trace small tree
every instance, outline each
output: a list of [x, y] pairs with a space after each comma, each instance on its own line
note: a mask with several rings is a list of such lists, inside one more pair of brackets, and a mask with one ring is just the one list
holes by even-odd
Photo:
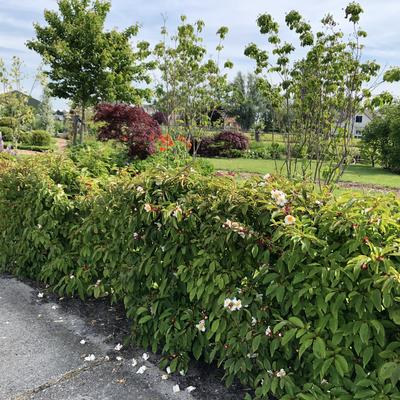
[[[360, 17], [363, 11], [360, 5], [353, 2], [346, 7], [345, 16], [352, 24], [353, 34], [348, 41], [343, 40], [343, 36], [332, 16], [328, 15], [322, 19], [322, 30], [314, 33], [309, 25], [296, 10], [289, 12], [286, 17], [287, 27], [298, 34], [300, 45], [306, 49], [305, 57], [296, 60], [293, 55], [295, 48], [293, 44], [282, 41], [279, 36], [279, 26], [268, 13], [261, 15], [257, 21], [261, 33], [268, 35], [268, 42], [273, 47], [272, 56], [252, 43], [245, 49], [245, 54], [257, 62], [256, 73], [265, 73], [260, 85], [267, 99], [273, 102], [278, 117], [277, 120], [286, 139], [286, 172], [289, 177], [299, 173], [304, 177], [311, 176], [319, 184], [332, 184], [339, 180], [352, 157], [352, 135], [355, 115], [362, 111], [366, 100], [370, 98], [372, 92], [365, 88], [371, 80], [378, 75], [380, 67], [375, 62], [365, 61], [362, 56], [363, 45], [360, 41], [368, 35], [359, 26]], [[280, 84], [274, 85], [273, 75], [280, 77]], [[371, 86], [377, 86], [375, 81]]]
[[45, 10], [44, 17], [48, 25], [44, 26], [35, 23], [36, 39], [27, 42], [27, 46], [41, 55], [49, 69], [46, 73], [50, 79], [49, 87], [53, 96], [70, 100], [81, 109], [82, 119], [80, 138], [82, 140], [85, 124], [86, 109], [102, 101], [124, 101], [139, 104], [143, 98], [150, 98], [150, 90], [132, 87], [132, 82], [151, 82], [147, 71], [155, 65], [144, 61], [149, 55], [149, 44], [145, 42], [138, 42], [136, 52], [131, 48], [130, 39], [138, 33], [138, 25], [131, 26], [122, 32], [114, 30], [104, 32], [105, 20], [111, 6], [110, 1], [100, 0], [58, 0], [59, 12]]
[[30, 93], [25, 90], [23, 86], [23, 82], [24, 76], [22, 71], [23, 63], [21, 59], [13, 56], [11, 66], [8, 70], [3, 60], [0, 58], [0, 83], [2, 86], [2, 92], [0, 96], [0, 115], [7, 118], [8, 121], [7, 128], [11, 130], [11, 139], [15, 146], [20, 139], [22, 130], [31, 127], [34, 120], [34, 113], [32, 108], [29, 104]]
[[[213, 115], [221, 106], [228, 87], [227, 76], [219, 67], [220, 54], [223, 49], [222, 43], [228, 32], [227, 27], [222, 27], [216, 32], [220, 40], [216, 49], [217, 53], [217, 60], [208, 58], [206, 49], [203, 44], [202, 32], [204, 27], [204, 21], [198, 21], [192, 24], [186, 22], [186, 17], [182, 16], [176, 34], [170, 37], [164, 22], [162, 29], [163, 40], [156, 46], [154, 52], [158, 62], [158, 67], [161, 73], [161, 81], [157, 87], [157, 108], [168, 116], [168, 125], [172, 122], [181, 124], [186, 131], [186, 135], [192, 139], [196, 139], [196, 143], [200, 143], [205, 130], [212, 125]], [[232, 68], [232, 63], [228, 61], [224, 63], [224, 68]], [[196, 147], [192, 153], [196, 156]]]
[[52, 135], [54, 134], [55, 122], [52, 104], [51, 92], [48, 85], [47, 77], [43, 74], [40, 75], [40, 80], [43, 92], [41, 98], [41, 102], [38, 115], [38, 127], [45, 130]]

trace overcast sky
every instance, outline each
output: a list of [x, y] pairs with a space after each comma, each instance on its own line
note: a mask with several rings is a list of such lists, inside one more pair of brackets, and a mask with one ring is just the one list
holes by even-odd
[[[244, 47], [251, 42], [262, 43], [267, 41], [258, 32], [255, 20], [260, 13], [269, 12], [283, 25], [285, 14], [292, 9], [298, 10], [314, 27], [318, 29], [320, 19], [328, 12], [334, 15], [345, 32], [349, 30], [349, 25], [344, 18], [344, 8], [350, 1], [340, 0], [246, 0], [112, 0], [112, 8], [107, 21], [107, 27], [122, 29], [137, 22], [142, 26], [139, 36], [140, 40], [147, 40], [153, 44], [159, 41], [163, 14], [167, 16], [171, 32], [179, 21], [179, 15], [186, 14], [190, 22], [201, 18], [206, 24], [204, 34], [206, 43], [211, 54], [216, 44], [216, 31], [222, 25], [229, 27], [230, 32], [225, 42], [224, 58], [232, 60], [235, 65], [232, 75], [240, 70], [245, 72], [252, 71], [254, 63], [243, 55]], [[43, 22], [43, 10], [57, 8], [57, 0], [0, 0], [0, 57], [8, 62], [14, 54], [24, 59], [26, 74], [32, 77], [40, 61], [40, 57], [25, 47], [25, 42], [34, 37], [33, 22]], [[375, 59], [383, 66], [400, 65], [400, 22], [400, 0], [360, 0], [364, 12], [361, 25], [368, 33], [364, 55], [367, 59]], [[396, 96], [400, 95], [400, 85], [397, 84], [390, 89]], [[41, 94], [40, 87], [35, 87], [33, 94], [39, 98]], [[32, 83], [32, 78], [27, 78], [26, 88], [28, 91]], [[292, 33], [285, 33], [285, 39], [293, 39]], [[55, 106], [62, 107], [66, 104], [56, 100]], [[288, 32], [283, 26], [281, 32]]]

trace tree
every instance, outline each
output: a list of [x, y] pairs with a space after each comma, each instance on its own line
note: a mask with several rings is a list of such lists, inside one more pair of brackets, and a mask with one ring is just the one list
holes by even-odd
[[[166, 114], [168, 118], [168, 126], [173, 118], [173, 123], [179, 123], [184, 127], [187, 136], [199, 144], [206, 129], [212, 125], [213, 115], [221, 106], [228, 87], [227, 76], [219, 66], [220, 54], [223, 49], [222, 43], [228, 32], [228, 28], [222, 26], [217, 32], [220, 41], [216, 48], [217, 56], [216, 60], [207, 57], [207, 49], [203, 45], [202, 33], [204, 26], [204, 22], [199, 20], [192, 24], [186, 22], [186, 17], [182, 16], [176, 34], [170, 37], [164, 22], [161, 32], [164, 38], [155, 48], [154, 53], [157, 59], [162, 81], [158, 85], [156, 90], [157, 98], [156, 104], [158, 109]], [[224, 68], [232, 68], [232, 63], [228, 61], [224, 63]], [[196, 147], [192, 153], [196, 156]]]
[[104, 26], [106, 17], [110, 10], [111, 2], [104, 0], [58, 0], [59, 12], [46, 10], [44, 16], [47, 26], [35, 25], [36, 39], [27, 42], [27, 47], [42, 55], [45, 65], [50, 66], [46, 73], [50, 79], [49, 87], [53, 96], [71, 100], [82, 112], [81, 137], [81, 142], [85, 125], [85, 113], [87, 108], [103, 101], [122, 101], [139, 104], [143, 98], [150, 98], [150, 90], [132, 87], [132, 82], [150, 82], [148, 71], [155, 64], [144, 60], [150, 55], [148, 42], [138, 42], [134, 52], [129, 40], [138, 33], [138, 25], [130, 26], [121, 33], [115, 30], [105, 31]]
[[[345, 9], [345, 17], [352, 24], [353, 34], [346, 42], [333, 17], [329, 14], [322, 19], [322, 30], [314, 33], [309, 25], [297, 11], [291, 11], [286, 16], [286, 26], [297, 33], [301, 47], [305, 48], [307, 54], [302, 58], [296, 59], [294, 54], [295, 48], [292, 43], [282, 42], [279, 36], [279, 26], [268, 13], [261, 15], [257, 21], [261, 33], [267, 35], [269, 45], [273, 48], [272, 55], [266, 50], [261, 49], [253, 43], [246, 47], [245, 54], [256, 61], [256, 74], [263, 74], [260, 87], [267, 99], [272, 102], [277, 116], [277, 121], [286, 139], [286, 157], [285, 168], [289, 177], [300, 173], [302, 177], [312, 176], [316, 183], [329, 185], [338, 181], [351, 160], [352, 136], [355, 115], [362, 111], [366, 102], [372, 95], [371, 91], [376, 85], [376, 80], [380, 67], [375, 62], [364, 60], [362, 53], [363, 46], [361, 42], [367, 35], [359, 26], [360, 16], [364, 12], [358, 3], [352, 2]], [[279, 83], [275, 84], [273, 79], [279, 76]]]
[[[34, 120], [34, 112], [32, 108], [29, 104], [30, 94], [23, 88], [23, 80], [24, 76], [22, 71], [23, 63], [21, 59], [13, 56], [11, 66], [8, 70], [2, 58], [0, 61], [0, 83], [3, 89], [0, 98], [0, 115], [7, 118], [7, 123], [5, 127], [0, 129], [4, 135], [4, 128], [11, 133], [6, 135], [15, 145], [19, 142], [23, 130], [31, 127]], [[0, 125], [4, 126], [4, 123]]]
[[362, 140], [366, 150], [368, 153], [373, 164], [377, 161], [381, 164], [381, 166], [395, 172], [400, 172], [400, 103], [393, 103], [395, 104], [383, 106], [376, 114], [372, 121], [368, 124], [363, 133]]
[[273, 129], [273, 110], [270, 104], [266, 100], [259, 89], [258, 80], [259, 78], [254, 74], [249, 74], [246, 76], [239, 72], [231, 85], [231, 96], [228, 101], [227, 108], [230, 114], [236, 117], [238, 122], [243, 130], [248, 131], [256, 125], [263, 130], [267, 131]]
[[51, 92], [49, 88], [46, 76], [43, 74], [41, 74], [40, 77], [43, 92], [42, 94], [38, 117], [38, 127], [45, 130], [51, 134], [54, 134], [55, 123], [52, 105], [51, 96]]

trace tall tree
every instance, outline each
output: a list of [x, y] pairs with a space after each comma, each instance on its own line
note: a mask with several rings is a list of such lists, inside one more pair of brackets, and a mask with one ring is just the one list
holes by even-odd
[[51, 92], [49, 88], [47, 79], [45, 75], [41, 73], [40, 78], [43, 93], [42, 94], [40, 107], [38, 117], [39, 128], [47, 130], [50, 134], [54, 134], [54, 127], [55, 123], [52, 105]]
[[227, 107], [230, 114], [237, 117], [236, 118], [242, 129], [248, 131], [256, 125], [260, 126], [264, 130], [272, 130], [272, 118], [273, 110], [270, 104], [263, 95], [258, 84], [259, 78], [254, 74], [243, 75], [240, 71], [235, 78], [231, 85], [231, 95]]
[[103, 101], [121, 101], [138, 104], [144, 98], [150, 98], [150, 90], [133, 87], [132, 82], [150, 82], [149, 69], [153, 67], [153, 63], [144, 61], [150, 55], [148, 42], [138, 42], [135, 49], [131, 48], [130, 39], [138, 34], [138, 25], [133, 25], [121, 32], [115, 30], [105, 31], [104, 27], [106, 18], [111, 8], [110, 0], [58, 0], [58, 11], [45, 10], [44, 15], [47, 26], [34, 25], [37, 38], [28, 42], [27, 46], [41, 55], [45, 64], [50, 67], [46, 73], [50, 79], [49, 86], [53, 96], [70, 100], [82, 111], [81, 140], [83, 135], [86, 109]]

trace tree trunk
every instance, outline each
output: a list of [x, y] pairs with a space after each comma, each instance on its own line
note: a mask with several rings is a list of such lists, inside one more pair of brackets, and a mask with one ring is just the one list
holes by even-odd
[[84, 105], [82, 105], [81, 126], [80, 124], [80, 138], [79, 140], [81, 145], [83, 143], [83, 139], [86, 125], [85, 121], [86, 117], [86, 109]]
[[260, 141], [260, 131], [261, 130], [257, 129], [255, 131], [255, 141], [258, 142]]

